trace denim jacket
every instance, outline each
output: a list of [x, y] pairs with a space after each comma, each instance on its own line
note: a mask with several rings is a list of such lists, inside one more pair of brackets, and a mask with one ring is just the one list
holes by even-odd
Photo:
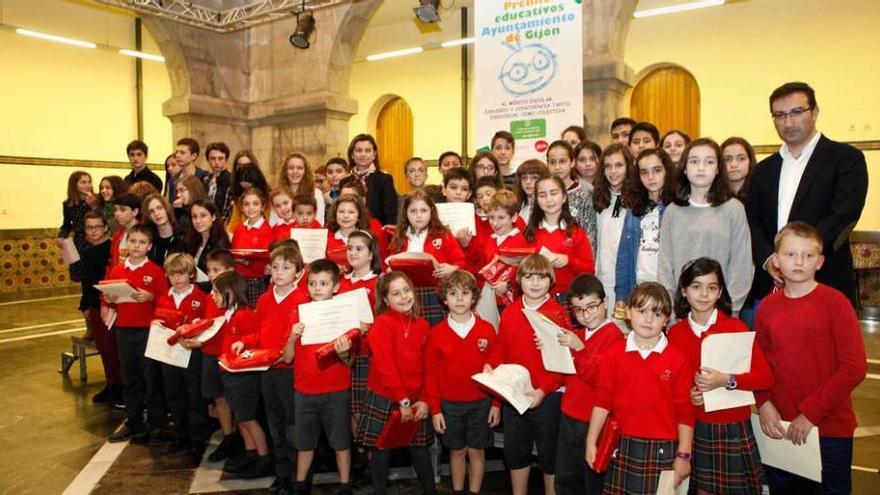
[[[638, 252], [639, 252], [641, 217], [636, 217], [629, 208], [626, 213], [617, 255], [617, 261], [615, 267], [615, 301], [625, 301], [636, 286]], [[658, 205], [661, 224], [666, 205], [662, 202]]]

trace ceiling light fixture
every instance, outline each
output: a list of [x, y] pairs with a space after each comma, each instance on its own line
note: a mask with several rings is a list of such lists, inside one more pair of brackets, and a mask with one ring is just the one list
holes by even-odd
[[470, 37], [468, 38], [464, 38], [456, 40], [446, 41], [441, 43], [441, 47], [446, 48], [464, 45], [474, 43], [475, 39], [476, 38]]
[[14, 31], [18, 34], [30, 37], [76, 46], [93, 49], [94, 49], [98, 46], [94, 43], [45, 33], [19, 28]]
[[149, 53], [132, 50], [124, 49], [119, 49], [117, 52], [123, 55], [145, 59], [160, 62], [164, 62], [165, 60], [164, 56]]
[[366, 56], [366, 60], [371, 61], [375, 61], [408, 55], [420, 53], [424, 51], [424, 48], [420, 47], [412, 47], [414, 48], [409, 48], [370, 55]]
[[682, 4], [681, 4], [655, 8], [638, 11], [633, 14], [633, 18], [641, 18], [660, 15], [687, 11], [711, 7], [723, 5], [726, 0], [701, 0]]

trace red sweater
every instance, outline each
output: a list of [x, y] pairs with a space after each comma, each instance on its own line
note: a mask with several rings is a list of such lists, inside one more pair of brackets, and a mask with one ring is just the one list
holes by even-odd
[[[559, 389], [566, 381], [565, 375], [547, 371], [544, 367], [540, 351], [535, 344], [535, 334], [524, 313], [522, 298], [518, 298], [502, 312], [497, 340], [492, 347], [488, 362], [494, 369], [501, 364], [520, 364], [529, 370], [532, 386], [549, 394]], [[565, 310], [551, 297], [537, 310], [564, 328], [570, 329], [571, 325]]]
[[476, 232], [467, 247], [461, 247], [464, 253], [467, 261], [467, 270], [475, 273], [481, 269], [486, 263], [480, 264], [485, 248], [483, 244], [490, 243], [494, 244], [494, 239], [491, 239], [492, 229], [487, 219], [483, 219], [479, 215], [475, 215], [475, 222]]
[[[226, 338], [226, 325], [223, 325], [215, 335], [210, 339], [202, 344], [201, 353], [217, 357], [224, 352], [223, 345]], [[224, 310], [217, 307], [212, 297], [208, 295], [205, 299], [205, 306], [203, 316], [204, 319], [220, 317], [224, 315]]]
[[[741, 320], [729, 317], [719, 310], [716, 323], [698, 337], [694, 333], [687, 318], [681, 320], [671, 327], [668, 333], [668, 338], [671, 344], [680, 350], [690, 362], [692, 369], [698, 371], [701, 366], [701, 348], [702, 340], [710, 335], [723, 333], [748, 332], [748, 328]], [[751, 367], [751, 372], [736, 375], [738, 389], [751, 391], [769, 389], [773, 382], [773, 375], [765, 358], [756, 341], [753, 347]], [[706, 412], [702, 406], [696, 408], [696, 420], [705, 423], [725, 424], [748, 421], [751, 414], [751, 407], [747, 406], [710, 412]]]
[[313, 394], [326, 394], [348, 390], [351, 386], [351, 369], [343, 364], [338, 358], [319, 362], [317, 358], [317, 352], [324, 344], [302, 345], [300, 339], [295, 342], [294, 361], [294, 388], [298, 393]]
[[775, 382], [770, 390], [755, 394], [758, 406], [769, 400], [773, 402], [784, 420], [790, 421], [802, 414], [819, 428], [819, 435], [827, 437], [852, 437], [856, 424], [851, 401], [851, 393], [866, 376], [867, 369], [865, 349], [858, 320], [850, 303], [841, 292], [820, 283], [812, 292], [799, 298], [789, 298], [780, 290], [762, 299], [755, 321], [756, 339], [772, 369]]
[[[567, 375], [565, 384], [566, 388], [561, 401], [561, 410], [566, 416], [585, 423], [589, 421], [596, 397], [596, 376], [598, 372], [599, 359], [603, 352], [619, 341], [623, 340], [623, 335], [619, 327], [613, 321], [608, 321], [596, 329], [587, 340], [584, 340], [585, 347], [580, 351], [572, 352], [577, 372], [577, 375]], [[585, 335], [585, 328], [574, 330], [583, 341]]]
[[508, 249], [513, 248], [521, 248], [528, 247], [529, 243], [525, 239], [521, 231], [504, 239], [504, 241], [499, 246], [497, 240], [490, 235], [482, 244], [478, 270], [481, 269], [491, 262], [502, 248]]
[[170, 290], [159, 296], [157, 299], [155, 309], [167, 309], [176, 311], [180, 311], [183, 315], [183, 323], [188, 323], [198, 319], [204, 318], [204, 314], [206, 307], [206, 301], [210, 296], [201, 291], [197, 286], [192, 285], [192, 292], [182, 300], [179, 307], [175, 304], [174, 297], [170, 294]]
[[[123, 263], [126, 257], [127, 250], [126, 246], [122, 245], [122, 239], [127, 230], [125, 227], [121, 227], [115, 232], [114, 232], [111, 238], [110, 257], [108, 261], [107, 273], [118, 265]], [[134, 225], [138, 222], [133, 221], [132, 225]]]
[[450, 326], [446, 318], [432, 328], [425, 353], [425, 390], [424, 397], [430, 408], [431, 414], [441, 413], [440, 405], [441, 400], [460, 402], [471, 402], [487, 398], [487, 395], [470, 376], [481, 372], [496, 336], [494, 327], [476, 315], [476, 322], [465, 338], [460, 337]]
[[231, 348], [232, 344], [238, 341], [242, 341], [247, 349], [253, 349], [258, 347], [260, 336], [260, 324], [259, 319], [254, 311], [246, 307], [235, 311], [229, 321], [224, 324], [223, 344], [222, 353], [232, 353]]
[[576, 225], [570, 237], [563, 228], [557, 229], [551, 233], [543, 228], [538, 228], [535, 234], [535, 244], [545, 247], [556, 254], [566, 255], [569, 263], [564, 267], [554, 269], [557, 281], [551, 289], [551, 293], [567, 293], [572, 279], [583, 273], [593, 274], [595, 270], [594, 258], [589, 240], [583, 229]]
[[372, 354], [367, 383], [368, 387], [378, 395], [397, 402], [407, 398], [414, 402], [422, 398], [424, 370], [424, 353], [430, 329], [426, 320], [398, 313], [390, 309], [377, 317], [367, 339]]
[[[296, 287], [279, 302], [276, 301], [274, 293], [274, 285], [270, 285], [266, 292], [260, 296], [257, 303], [256, 310], [260, 323], [259, 348], [270, 349], [280, 352], [290, 336], [293, 324], [298, 320], [298, 305], [304, 302], [308, 302], [308, 297], [303, 298], [303, 291], [299, 291]], [[293, 368], [293, 364], [287, 364], [282, 361], [273, 366], [273, 368]]]
[[118, 280], [125, 279], [133, 288], [145, 290], [153, 294], [154, 298], [151, 302], [135, 303], [116, 303], [117, 317], [114, 327], [118, 328], [123, 327], [130, 327], [149, 328], [154, 316], [156, 303], [159, 297], [168, 292], [168, 285], [163, 269], [151, 261], [147, 261], [142, 265], [134, 270], [127, 269], [123, 261], [111, 269], [107, 276], [108, 280]]
[[670, 345], [661, 353], [652, 352], [645, 360], [637, 351], [626, 352], [626, 340], [613, 344], [603, 355], [598, 368], [596, 401], [595, 406], [609, 410], [619, 421], [622, 435], [638, 438], [674, 440], [678, 438], [678, 424], [694, 426], [694, 408], [691, 403], [689, 394], [694, 372], [684, 355], [676, 348]]
[[[467, 260], [457, 239], [450, 232], [436, 236], [428, 234], [424, 244], [424, 253], [432, 255], [436, 259], [438, 263], [447, 263], [458, 267], [464, 270], [468, 268]], [[405, 235], [402, 240], [402, 244], [396, 249], [391, 249], [390, 255], [406, 252], [408, 247], [408, 239]], [[439, 285], [439, 279], [437, 279], [437, 285]]]
[[[367, 279], [360, 279], [354, 282], [351, 279], [352, 274], [350, 273], [343, 276], [340, 281], [339, 294], [343, 293], [361, 288], [365, 288], [371, 308], [372, 308], [375, 315], [375, 306], [376, 286], [378, 279], [377, 274]], [[366, 339], [361, 339], [356, 344], [356, 355], [369, 355], [369, 347]]]
[[[245, 221], [234, 230], [231, 246], [231, 250], [242, 249], [268, 249], [270, 245], [274, 240], [274, 235], [272, 229], [265, 219], [259, 228], [248, 228]], [[247, 264], [236, 262], [235, 267], [236, 271], [248, 278], [261, 278], [265, 277], [265, 268], [267, 263], [263, 261], [255, 261], [251, 260]]]

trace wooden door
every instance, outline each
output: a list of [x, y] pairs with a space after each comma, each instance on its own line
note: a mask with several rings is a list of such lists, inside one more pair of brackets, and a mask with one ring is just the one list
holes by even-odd
[[678, 129], [687, 133], [694, 139], [700, 136], [700, 92], [696, 81], [690, 73], [678, 67], [667, 67], [654, 70], [638, 82], [632, 92], [630, 114], [632, 118], [638, 121], [648, 121], [657, 126], [662, 136], [667, 130]]
[[379, 161], [381, 169], [393, 176], [396, 191], [401, 195], [410, 191], [405, 175], [404, 167], [406, 160], [413, 156], [413, 119], [411, 110], [408, 104], [400, 97], [396, 97], [386, 103], [379, 113], [376, 125], [376, 138], [379, 150]]

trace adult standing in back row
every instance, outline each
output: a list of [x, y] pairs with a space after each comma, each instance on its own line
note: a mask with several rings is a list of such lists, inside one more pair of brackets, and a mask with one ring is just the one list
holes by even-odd
[[759, 162], [755, 167], [746, 204], [751, 233], [753, 258], [756, 268], [750, 298], [755, 304], [769, 293], [774, 284], [781, 285], [782, 279], [777, 269], [768, 261], [774, 250], [774, 235], [790, 221], [803, 221], [815, 226], [823, 237], [825, 262], [815, 279], [841, 291], [855, 304], [855, 287], [849, 237], [861, 214], [866, 200], [868, 181], [866, 161], [862, 152], [847, 144], [832, 141], [815, 129], [819, 111], [813, 88], [802, 82], [791, 82], [778, 87], [770, 96], [770, 110], [778, 134], [783, 142], [780, 151]]
[[380, 170], [379, 164], [378, 147], [373, 136], [366, 134], [358, 134], [351, 142], [348, 149], [348, 156], [352, 175], [360, 179], [366, 190], [366, 203], [371, 215], [383, 225], [393, 225], [397, 223], [397, 214], [398, 200], [392, 177], [388, 174]]

